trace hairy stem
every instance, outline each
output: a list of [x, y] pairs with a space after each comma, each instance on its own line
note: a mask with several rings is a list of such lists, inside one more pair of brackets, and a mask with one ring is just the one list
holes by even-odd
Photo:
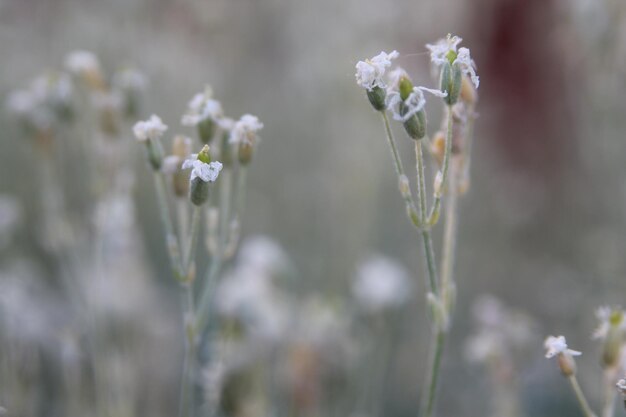
[[421, 220], [417, 212], [409, 186], [404, 187], [403, 182], [408, 180], [405, 174], [389, 122], [387, 114], [383, 111], [381, 111], [381, 115], [385, 127], [386, 137], [394, 162], [396, 172], [400, 186], [401, 193], [404, 200], [409, 218], [416, 227], [421, 227]]

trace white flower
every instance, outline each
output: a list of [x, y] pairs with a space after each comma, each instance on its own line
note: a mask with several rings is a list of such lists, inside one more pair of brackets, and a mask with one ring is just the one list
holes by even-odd
[[218, 178], [219, 174], [223, 167], [222, 163], [215, 161], [208, 163], [202, 161], [197, 159], [197, 154], [192, 154], [190, 159], [185, 160], [182, 165], [182, 169], [187, 169], [192, 168], [190, 179], [192, 182], [195, 178], [199, 178], [205, 182], [214, 182]]
[[26, 90], [18, 90], [11, 93], [8, 98], [6, 102], [6, 106], [9, 111], [14, 114], [20, 116], [25, 116], [30, 114], [35, 108], [38, 104], [38, 101], [34, 95], [30, 91]]
[[133, 128], [133, 131], [136, 137], [139, 141], [154, 140], [159, 139], [164, 133], [168, 128], [157, 115], [152, 115], [148, 120], [144, 121], [140, 121], [135, 124]]
[[127, 91], [144, 91], [148, 83], [146, 78], [144, 74], [137, 70], [132, 68], [127, 68], [120, 71], [116, 72], [113, 78], [113, 85], [119, 89]]
[[475, 88], [479, 88], [479, 78], [476, 74], [475, 69], [475, 63], [471, 58], [469, 49], [464, 47], [459, 49], [458, 55], [453, 64], [459, 64], [462, 71], [465, 75], [469, 76]]
[[261, 235], [257, 235], [246, 239], [241, 246], [238, 257], [239, 262], [244, 266], [271, 275], [285, 269], [288, 265], [288, 259], [282, 247], [276, 241], [269, 237]]
[[572, 350], [568, 348], [565, 337], [561, 336], [556, 337], [554, 336], [550, 336], [545, 339], [544, 346], [547, 351], [545, 357], [547, 358], [551, 358], [557, 355], [564, 354], [574, 356], [578, 356], [582, 354], [581, 352]]
[[620, 392], [621, 394], [626, 396], [626, 379], [620, 379], [616, 384], [616, 386]]
[[370, 91], [375, 87], [386, 88], [383, 78], [387, 68], [391, 66], [392, 60], [397, 58], [400, 54], [395, 50], [388, 54], [384, 51], [372, 58], [364, 61], [359, 61], [356, 65], [356, 72], [355, 76], [358, 85]]
[[245, 114], [236, 122], [232, 128], [229, 140], [229, 143], [234, 144], [243, 144], [254, 145], [258, 140], [257, 134], [264, 126], [257, 117], [249, 114]]
[[442, 65], [448, 62], [448, 56], [450, 52], [457, 53], [457, 46], [462, 42], [462, 38], [457, 36], [453, 36], [449, 34], [447, 37], [439, 40], [434, 44], [426, 44], [426, 48], [430, 51], [431, 62], [436, 65]]
[[455, 58], [451, 65], [458, 64], [464, 74], [469, 76], [476, 89], [479, 87], [479, 78], [476, 74], [475, 69], [475, 62], [471, 59], [469, 49], [464, 47], [457, 49], [458, 45], [462, 42], [462, 38], [456, 36], [448, 35], [445, 39], [441, 39], [434, 44], [427, 44], [426, 47], [430, 50], [431, 61], [434, 65], [439, 66], [449, 62], [449, 57], [451, 52]]
[[91, 52], [82, 50], [78, 50], [70, 53], [66, 56], [65, 61], [65, 66], [67, 70], [75, 74], [81, 74], [85, 72], [98, 71], [100, 66], [99, 61], [95, 54]]
[[209, 119], [215, 122], [219, 121], [223, 116], [223, 110], [220, 102], [212, 98], [212, 92], [211, 88], [207, 86], [204, 92], [196, 94], [189, 102], [187, 113], [181, 118], [181, 123], [186, 126], [195, 126], [205, 120]]
[[385, 308], [397, 306], [403, 303], [410, 297], [411, 291], [411, 286], [409, 277], [407, 271], [398, 263], [390, 259], [381, 256], [377, 256], [368, 260], [361, 265], [352, 286], [352, 292], [359, 303], [366, 309], [372, 311], [378, 311]]
[[626, 321], [623, 317], [624, 313], [621, 309], [614, 309], [608, 306], [601, 306], [596, 311], [596, 317], [599, 322], [599, 324], [592, 336], [593, 339], [605, 339], [611, 327], [611, 318], [613, 314], [621, 314], [622, 318], [617, 325], [619, 329], [626, 330]]
[[[413, 88], [413, 90], [404, 102], [401, 99], [399, 91], [389, 91], [387, 97], [387, 107], [392, 113], [394, 119], [400, 121], [404, 122], [410, 119], [414, 115], [424, 108], [426, 101], [423, 91], [426, 91], [438, 97], [446, 97], [448, 93], [435, 89], [419, 86]], [[404, 114], [401, 114], [401, 107], [403, 107]]]

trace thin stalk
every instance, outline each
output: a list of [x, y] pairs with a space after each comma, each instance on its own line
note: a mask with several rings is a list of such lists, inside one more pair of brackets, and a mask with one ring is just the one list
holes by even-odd
[[[406, 177], [393, 135], [389, 122], [387, 114], [383, 111], [380, 112], [384, 123], [387, 140], [394, 162], [395, 168], [398, 178], [399, 184], [402, 184], [403, 180], [406, 180]], [[403, 191], [401, 186], [401, 191], [409, 217], [413, 224], [417, 227], [421, 227], [421, 220], [417, 212], [410, 189]]]
[[154, 171], [154, 178], [157, 195], [157, 200], [160, 212], [163, 227], [166, 239], [166, 245], [171, 264], [172, 269], [177, 280], [179, 280], [184, 276], [183, 266], [181, 263], [181, 256], [177, 238], [174, 232], [166, 190], [166, 183], [162, 173]]
[[[453, 115], [452, 106], [447, 106], [447, 113], [448, 118], [447, 127], [447, 131], [445, 145], [445, 150], [442, 165], [442, 188], [445, 189], [447, 184], [452, 146], [453, 120]], [[437, 223], [439, 216], [439, 212], [441, 204], [441, 194], [435, 196], [434, 202], [430, 212], [428, 222], [431, 226]]]
[[[444, 323], [434, 323], [431, 350], [430, 348], [426, 396], [422, 416], [431, 417], [434, 412], [441, 364], [444, 351], [447, 331], [447, 318], [443, 317]], [[441, 202], [441, 195], [436, 195], [434, 204], [428, 220], [427, 228], [422, 231], [427, 262], [429, 273], [433, 273], [437, 282], [434, 256], [432, 248], [432, 241], [430, 237], [429, 228], [436, 223]], [[447, 111], [448, 118], [445, 151], [442, 166], [442, 188], [450, 187], [447, 183], [452, 145], [453, 114], [451, 106], [448, 106]], [[444, 242], [444, 254], [442, 258], [443, 267], [448, 275], [445, 279], [446, 288], [441, 290], [446, 292], [445, 297], [449, 296], [449, 283], [451, 278], [454, 250], [454, 229], [448, 235], [444, 235], [444, 239], [450, 238], [450, 242]], [[437, 287], [433, 287], [432, 292], [439, 300], [446, 316], [449, 312], [447, 300], [442, 297], [438, 297]], [[423, 157], [416, 147], [416, 157]], [[443, 278], [439, 283], [442, 288], [444, 284]], [[451, 209], [456, 211], [455, 206]]]
[[604, 402], [602, 412], [602, 417], [613, 417], [615, 410], [615, 399], [617, 392], [615, 386], [615, 382], [614, 371], [611, 369], [606, 369], [604, 372]]
[[451, 308], [450, 299], [450, 289], [453, 284], [454, 267], [456, 250], [456, 235], [458, 219], [457, 211], [458, 191], [458, 173], [453, 166], [453, 171], [450, 176], [447, 191], [447, 195], [444, 225], [443, 245], [441, 263], [441, 281], [442, 301], [447, 308]]
[[568, 378], [571, 384], [577, 399], [585, 416], [586, 417], [596, 417], [595, 413], [591, 409], [581, 388], [575, 375], [570, 375]]
[[180, 400], [179, 409], [179, 417], [189, 417], [193, 416], [194, 392], [194, 365], [196, 353], [196, 334], [194, 324], [194, 312], [192, 282], [188, 282], [183, 285], [183, 310], [185, 329], [185, 352], [181, 382]]
[[202, 216], [202, 211], [201, 207], [194, 206], [191, 224], [191, 228], [190, 233], [188, 244], [186, 245], [187, 249], [183, 272], [183, 276], [185, 280], [190, 280], [192, 276], [190, 276], [194, 258], [197, 249], [198, 239], [200, 229], [200, 225]]
[[424, 417], [429, 417], [433, 415], [436, 398], [438, 382], [443, 354], [446, 334], [445, 330], [439, 326], [434, 326], [434, 335], [432, 342], [429, 361], [430, 365], [428, 377], [428, 387], [425, 406], [422, 415]]
[[209, 319], [214, 290], [217, 283], [217, 278], [221, 268], [222, 260], [219, 256], [213, 258], [201, 293], [199, 302], [196, 311], [195, 331], [199, 334], [201, 334], [207, 326]]
[[[425, 258], [428, 272], [430, 290], [435, 296], [439, 295], [438, 286], [437, 270], [430, 228], [427, 224], [421, 231], [423, 241]], [[415, 145], [416, 161], [417, 177], [418, 187], [419, 215], [421, 222], [426, 214], [427, 203], [425, 182], [424, 163], [421, 141], [416, 141]]]

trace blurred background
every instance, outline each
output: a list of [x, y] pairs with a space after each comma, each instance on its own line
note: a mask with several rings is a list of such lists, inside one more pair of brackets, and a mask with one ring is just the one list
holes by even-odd
[[[409, 271], [416, 288], [410, 301], [396, 318], [388, 384], [381, 407], [385, 415], [416, 415], [429, 335], [420, 240], [405, 215], [382, 125], [354, 80], [355, 63], [383, 51], [399, 50], [399, 62], [419, 85], [435, 86], [424, 45], [452, 33], [461, 36], [471, 51], [481, 78], [469, 193], [461, 198], [457, 265], [458, 303], [443, 370], [438, 414], [470, 416], [494, 414], [493, 396], [515, 395], [519, 406], [510, 415], [531, 416], [578, 415], [575, 399], [556, 368], [543, 357], [542, 341], [547, 334], [565, 334], [572, 348], [585, 352], [579, 361], [581, 381], [593, 404], [600, 404], [599, 346], [591, 339], [598, 305], [624, 305], [626, 266], [626, 145], [626, 4], [619, 0], [474, 0], [468, 1], [278, 0], [0, 0], [0, 54], [3, 58], [0, 94], [4, 99], [46, 69], [62, 69], [66, 53], [82, 48], [97, 54], [106, 73], [131, 64], [149, 79], [138, 120], [156, 112], [170, 128], [167, 134], [194, 132], [178, 123], [191, 97], [209, 83], [230, 117], [253, 113], [266, 125], [250, 171], [242, 236], [269, 235], [283, 248], [295, 271], [295, 297], [335, 300], [348, 292], [360, 263], [374, 252], [392, 258]], [[88, 415], [84, 399], [68, 405], [70, 381], [79, 381], [84, 365], [81, 340], [71, 325], [83, 310], [69, 307], [64, 267], [41, 240], [40, 157], [32, 141], [18, 128], [13, 115], [5, 111], [0, 120], [0, 316], [3, 325], [0, 349], [0, 404], [10, 416], [51, 416]], [[122, 345], [101, 334], [106, 354], [106, 381], [116, 385], [111, 394], [121, 406], [107, 415], [171, 415], [176, 412], [181, 354], [178, 286], [171, 280], [152, 180], [141, 150], [124, 153], [130, 198], [104, 220], [112, 223], [111, 233], [124, 242], [98, 262], [111, 278], [94, 292], [117, 315], [104, 333], [125, 339]], [[498, 298], [502, 306], [528, 322], [528, 339], [515, 355], [507, 374], [492, 376], [485, 366], [466, 359], [467, 342], [477, 332], [474, 302], [487, 293]], [[84, 175], [84, 164], [69, 147], [61, 165], [69, 184]], [[412, 143], [397, 124], [394, 129], [406, 167], [414, 165]], [[431, 133], [437, 128], [442, 109], [433, 99], [428, 106]], [[129, 121], [118, 134], [131, 150], [136, 146]], [[498, 394], [493, 379], [503, 378], [511, 392]], [[80, 207], [79, 185], [69, 187], [74, 207]], [[77, 274], [88, 279], [95, 269], [85, 264]], [[435, 228], [435, 246], [440, 247], [441, 229]]]

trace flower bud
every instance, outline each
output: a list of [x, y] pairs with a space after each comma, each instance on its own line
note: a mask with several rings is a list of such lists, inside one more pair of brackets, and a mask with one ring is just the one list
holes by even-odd
[[460, 66], [457, 64], [451, 65], [448, 61], [442, 66], [441, 81], [441, 91], [448, 93], [444, 100], [448, 105], [454, 105], [458, 100], [460, 94], [462, 81], [462, 72]]
[[469, 105], [475, 105], [478, 99], [477, 91], [472, 82], [470, 78], [464, 75], [462, 78], [460, 97], [462, 101]]
[[403, 175], [399, 176], [399, 189], [402, 195], [405, 196], [409, 196], [410, 194], [410, 186], [409, 181], [406, 175]]
[[440, 167], [443, 163], [443, 160], [445, 152], [445, 133], [441, 130], [436, 132], [431, 142], [430, 150], [432, 154]]
[[380, 111], [384, 111], [386, 107], [385, 101], [386, 93], [384, 89], [378, 86], [374, 86], [371, 90], [366, 90], [367, 98], [368, 96], [369, 101], [375, 110]]
[[254, 148], [251, 144], [243, 142], [239, 145], [238, 154], [238, 158], [239, 162], [241, 165], [245, 165], [249, 164], [252, 158], [254, 152]]
[[172, 182], [174, 194], [178, 197], [184, 197], [188, 194], [190, 181], [189, 180], [189, 175], [181, 169], [182, 161], [186, 159], [191, 153], [191, 143], [190, 139], [179, 135], [174, 138], [172, 146], [172, 154], [178, 158], [178, 168], [173, 172]]

